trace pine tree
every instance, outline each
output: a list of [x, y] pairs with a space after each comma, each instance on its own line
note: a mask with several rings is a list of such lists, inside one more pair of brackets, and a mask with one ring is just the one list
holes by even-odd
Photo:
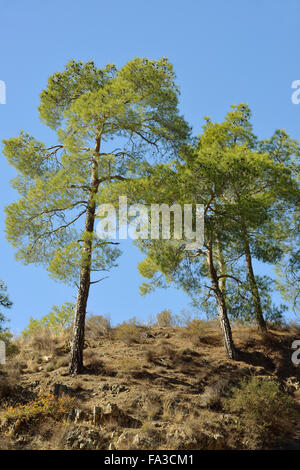
[[[297, 185], [290, 167], [282, 162], [274, 159], [272, 152], [264, 151], [252, 130], [250, 119], [251, 114], [247, 105], [241, 104], [228, 113], [223, 123], [214, 125], [208, 117], [203, 131], [195, 145], [183, 147], [181, 151], [181, 163], [159, 166], [151, 169], [152, 175], [137, 182], [133, 185], [127, 184], [128, 195], [132, 200], [171, 205], [176, 201], [183, 208], [185, 204], [203, 204], [205, 216], [205, 247], [190, 254], [184, 247], [186, 241], [138, 241], [137, 244], [146, 255], [145, 260], [140, 263], [139, 268], [142, 275], [151, 281], [142, 285], [142, 292], [146, 293], [154, 288], [173, 283], [192, 293], [204, 291], [203, 287], [213, 293], [218, 308], [226, 352], [229, 358], [237, 357], [231, 334], [228, 313], [237, 309], [231, 305], [231, 294], [226, 287], [228, 282], [235, 283], [239, 297], [246, 286], [251, 295], [248, 312], [252, 312], [260, 330], [264, 332], [267, 329], [262, 305], [269, 306], [266, 292], [261, 292], [271, 284], [263, 282], [254, 274], [252, 257], [273, 264], [280, 260], [283, 255], [282, 247], [276, 242], [283, 233], [280, 227], [279, 220], [286, 208], [294, 205], [297, 198]], [[239, 271], [242, 258], [245, 262], [242, 279]], [[121, 192], [119, 183], [116, 191]], [[244, 280], [244, 270], [248, 279]], [[211, 286], [206, 285], [208, 278]]]
[[113, 65], [108, 65], [103, 69], [97, 69], [93, 62], [69, 62], [63, 71], [55, 73], [49, 78], [47, 88], [42, 92], [39, 110], [41, 119], [48, 127], [56, 132], [56, 141], [48, 146], [23, 132], [17, 137], [4, 141], [4, 153], [9, 161], [19, 172], [12, 184], [20, 193], [20, 199], [6, 208], [6, 228], [7, 238], [17, 250], [17, 258], [25, 263], [42, 264], [47, 268], [52, 278], [66, 282], [76, 283], [78, 287], [70, 365], [70, 374], [82, 373], [85, 317], [90, 287], [95, 281], [90, 278], [93, 271], [107, 271], [115, 265], [120, 252], [114, 242], [98, 239], [95, 235], [95, 220], [97, 209], [97, 198], [100, 191], [114, 182], [138, 176], [147, 158], [166, 156], [177, 151], [178, 145], [187, 139], [189, 128], [177, 112], [178, 92], [172, 67], [166, 58], [157, 61], [135, 58], [119, 70]]

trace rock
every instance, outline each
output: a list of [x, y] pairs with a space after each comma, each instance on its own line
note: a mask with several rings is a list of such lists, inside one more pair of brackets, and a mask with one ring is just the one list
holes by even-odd
[[115, 448], [118, 450], [124, 448], [128, 448], [129, 434], [126, 430], [125, 432], [120, 435], [115, 444]]
[[149, 440], [149, 436], [145, 436], [143, 432], [135, 434], [131, 431], [124, 431], [119, 437], [113, 444], [116, 450], [124, 450], [126, 449], [135, 450], [156, 448], [157, 442], [153, 442]]
[[75, 409], [74, 412], [75, 410], [74, 417], [74, 423], [77, 423], [84, 420], [85, 418], [85, 414], [83, 410], [79, 409]]
[[51, 361], [52, 357], [51, 355], [47, 356], [43, 356], [42, 359], [44, 362], [49, 362], [50, 359]]
[[103, 385], [102, 383], [99, 387], [99, 390], [103, 391], [107, 391], [110, 390], [110, 387], [108, 383], [104, 383]]
[[133, 428], [141, 426], [141, 422], [124, 413], [115, 403], [110, 402], [105, 405], [102, 408], [98, 406], [94, 406], [93, 411], [93, 424], [96, 425], [117, 424], [123, 427], [131, 427]]
[[106, 446], [106, 440], [104, 436], [100, 436], [99, 432], [84, 426], [79, 426], [68, 432], [63, 439], [65, 443], [66, 447], [73, 449], [90, 450], [95, 450], [104, 449]]
[[110, 391], [114, 394], [118, 394], [124, 392], [128, 392], [129, 390], [127, 387], [121, 384], [116, 383], [111, 385], [107, 383], [106, 383], [99, 385], [99, 390], [104, 391]]
[[295, 377], [291, 376], [293, 377], [289, 377], [285, 382], [285, 387], [288, 392], [292, 393], [295, 391], [296, 391], [300, 390], [300, 385], [299, 380]]
[[67, 421], [69, 422], [73, 422], [76, 424], [83, 421], [88, 421], [90, 418], [89, 413], [85, 410], [73, 408], [69, 413], [67, 417]]
[[68, 414], [66, 419], [68, 423], [69, 422], [74, 422], [75, 416], [75, 409], [71, 409], [73, 410], [70, 410]]
[[28, 440], [25, 436], [21, 436], [19, 437], [15, 440], [15, 442], [16, 444], [21, 445], [25, 444], [29, 441]]
[[141, 335], [143, 339], [147, 339], [154, 338], [154, 335], [148, 332], [145, 332]]
[[101, 419], [102, 415], [102, 409], [100, 407], [96, 406], [94, 406], [93, 409], [93, 424], [96, 425], [100, 424]]
[[111, 390], [113, 394], [118, 394], [124, 392], [129, 392], [129, 390], [126, 386], [119, 384], [112, 384], [111, 386]]
[[131, 447], [136, 450], [148, 448], [152, 447], [150, 441], [146, 437], [139, 434], [136, 434], [133, 439]]
[[226, 449], [225, 440], [223, 436], [219, 434], [209, 434], [205, 432], [200, 432], [193, 436], [189, 436], [184, 432], [180, 430], [176, 430], [176, 431], [167, 435], [168, 441], [171, 441], [172, 447], [177, 450], [197, 450], [195, 449], [204, 450], [219, 450]]
[[139, 447], [141, 440], [139, 434], [136, 434], [134, 437], [133, 442], [132, 440], [132, 445], [135, 447]]

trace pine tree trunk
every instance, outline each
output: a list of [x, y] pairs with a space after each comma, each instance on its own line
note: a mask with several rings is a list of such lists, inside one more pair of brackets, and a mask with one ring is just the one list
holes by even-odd
[[244, 240], [244, 246], [246, 261], [247, 273], [250, 285], [254, 308], [256, 322], [261, 332], [266, 333], [267, 329], [266, 323], [263, 315], [261, 303], [260, 296], [253, 269], [251, 252], [250, 251], [250, 247], [247, 233], [245, 227], [243, 227]]
[[223, 296], [218, 296], [217, 303], [218, 303], [218, 307], [219, 319], [223, 335], [224, 347], [228, 358], [233, 360], [237, 360], [237, 354], [232, 337], [232, 333], [227, 313], [226, 305]]
[[217, 243], [218, 251], [218, 260], [219, 270], [220, 274], [224, 276], [219, 280], [220, 288], [224, 296], [226, 304], [227, 306], [226, 291], [226, 279], [225, 275], [227, 274], [226, 271], [226, 266], [223, 254], [223, 251], [221, 242], [218, 239]]
[[209, 268], [211, 280], [217, 303], [218, 308], [218, 312], [220, 324], [223, 335], [224, 347], [228, 358], [233, 360], [237, 360], [237, 352], [234, 345], [229, 319], [228, 318], [225, 297], [220, 287], [219, 281], [216, 270], [214, 265], [213, 258], [212, 243], [209, 244], [207, 259]]
[[80, 277], [80, 283], [78, 291], [75, 310], [75, 314], [73, 332], [73, 337], [71, 351], [71, 355], [69, 369], [69, 374], [76, 375], [82, 373], [83, 369], [83, 353], [84, 345], [85, 323], [86, 310], [90, 284], [90, 269], [86, 268], [81, 270]]
[[83, 369], [83, 352], [84, 346], [85, 324], [86, 311], [90, 286], [91, 265], [92, 259], [92, 246], [93, 244], [92, 235], [94, 231], [94, 223], [96, 207], [96, 203], [95, 199], [98, 189], [98, 165], [97, 156], [100, 150], [100, 139], [97, 139], [95, 151], [95, 156], [92, 163], [90, 193], [86, 212], [85, 225], [85, 234], [92, 234], [84, 238], [82, 249], [82, 263], [80, 271], [80, 280], [75, 309], [75, 314], [73, 330], [73, 336], [69, 369], [69, 374], [76, 375], [82, 373]]

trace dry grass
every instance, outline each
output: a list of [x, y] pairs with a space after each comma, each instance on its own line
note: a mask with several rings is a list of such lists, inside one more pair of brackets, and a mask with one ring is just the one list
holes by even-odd
[[[200, 324], [200, 332], [206, 331], [201, 340], [192, 341], [187, 327], [163, 327], [156, 325], [145, 328], [132, 321], [111, 329], [108, 334], [97, 333], [95, 337], [89, 337], [84, 350], [85, 372], [79, 376], [81, 384], [79, 388], [76, 378], [68, 376], [69, 352], [63, 346], [67, 338], [57, 336], [44, 342], [44, 337], [20, 341], [20, 353], [10, 359], [0, 375], [0, 408], [7, 400], [13, 408], [30, 403], [39, 392], [46, 393], [53, 390], [53, 384], [58, 383], [70, 387], [72, 395], [78, 400], [77, 407], [91, 414], [94, 405], [102, 406], [109, 402], [116, 403], [123, 412], [139, 420], [139, 429], [129, 429], [116, 425], [111, 429], [105, 425], [105, 433], [115, 432], [114, 437], [109, 438], [112, 443], [116, 443], [121, 433], [128, 434], [118, 448], [130, 449], [135, 448], [164, 449], [205, 448], [210, 445], [206, 434], [222, 434], [232, 448], [250, 448], [250, 443], [241, 443], [241, 430], [235, 422], [240, 419], [242, 424], [244, 411], [228, 411], [223, 405], [230, 386], [245, 377], [269, 375], [279, 382], [285, 383], [287, 377], [294, 376], [293, 383], [300, 379], [299, 371], [290, 364], [289, 348], [296, 335], [290, 331], [272, 331], [273, 345], [272, 349], [262, 341], [256, 329], [234, 325], [233, 336], [242, 354], [239, 361], [229, 361], [219, 340], [220, 332], [212, 323]], [[65, 448], [55, 431], [55, 425], [63, 435], [62, 422], [52, 423], [50, 416], [44, 415], [45, 419], [38, 420], [38, 424], [19, 431], [28, 439], [29, 444], [19, 444], [23, 448]], [[50, 425], [45, 431], [45, 435], [52, 430], [55, 439], [43, 437], [38, 426]], [[116, 384], [126, 385], [127, 390], [114, 392]], [[7, 388], [1, 392], [2, 377], [9, 379], [5, 381]], [[140, 443], [131, 443], [138, 433], [140, 437]], [[85, 421], [75, 426], [93, 426]], [[18, 437], [10, 437], [9, 442], [14, 442]], [[271, 435], [269, 444], [275, 441]], [[16, 394], [16, 385], [21, 390]]]
[[43, 356], [49, 357], [54, 356], [65, 353], [64, 349], [67, 343], [69, 342], [71, 333], [69, 329], [67, 330], [62, 330], [58, 333], [57, 331], [47, 327], [42, 329], [42, 327], [36, 329], [29, 335], [23, 338], [18, 338], [18, 346], [23, 355], [25, 359], [32, 358], [40, 358]]
[[66, 345], [69, 341], [70, 334], [69, 330], [58, 332], [50, 328], [37, 328], [29, 335], [25, 337], [17, 338], [14, 342], [16, 346], [17, 353], [11, 358], [9, 358], [8, 364], [9, 364], [22, 372], [28, 374], [37, 372], [41, 370], [47, 371], [47, 372], [58, 369], [67, 365], [67, 356], [69, 351]]
[[255, 342], [258, 336], [258, 330], [256, 326], [252, 325], [247, 326], [241, 325], [237, 326], [237, 325], [232, 328], [233, 336], [240, 342], [242, 346], [246, 348], [250, 347], [255, 344]]
[[179, 404], [180, 404], [180, 395], [179, 395], [175, 393], [169, 393], [167, 394], [166, 394], [162, 401], [162, 417], [166, 420], [168, 420], [173, 421], [175, 416], [182, 412], [182, 410]]
[[145, 358], [146, 361], [151, 364], [155, 364], [156, 360], [157, 360], [157, 356], [154, 350], [150, 348], [148, 349], [146, 349], [144, 354]]
[[123, 357], [120, 361], [119, 365], [119, 369], [118, 376], [121, 377], [134, 377], [138, 375], [142, 370], [142, 365], [140, 361], [141, 360], [135, 359], [137, 358], [126, 356], [128, 357]]
[[149, 394], [149, 393], [145, 395], [143, 407], [145, 411], [146, 415], [146, 420], [152, 421], [158, 419], [162, 414], [163, 409], [162, 404], [161, 398], [159, 395], [155, 394]]

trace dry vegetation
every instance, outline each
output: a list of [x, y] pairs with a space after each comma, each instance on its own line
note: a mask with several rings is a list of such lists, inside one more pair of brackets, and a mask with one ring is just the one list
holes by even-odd
[[234, 326], [233, 333], [239, 352], [239, 361], [233, 362], [225, 358], [220, 332], [216, 323], [197, 320], [188, 320], [186, 326], [176, 326], [168, 310], [159, 313], [157, 324], [144, 327], [133, 320], [112, 328], [109, 321], [101, 316], [90, 318], [87, 322], [84, 356], [86, 369], [84, 374], [75, 378], [68, 375], [68, 360], [70, 348], [68, 329], [55, 334], [48, 329], [38, 329], [29, 337], [15, 339], [6, 364], [0, 371], [0, 448], [41, 449], [93, 448], [100, 449], [223, 449], [298, 448], [300, 439], [299, 414], [300, 392], [300, 369], [291, 362], [291, 345], [294, 339], [299, 339], [299, 325], [272, 329], [267, 337], [261, 337], [254, 326]]

